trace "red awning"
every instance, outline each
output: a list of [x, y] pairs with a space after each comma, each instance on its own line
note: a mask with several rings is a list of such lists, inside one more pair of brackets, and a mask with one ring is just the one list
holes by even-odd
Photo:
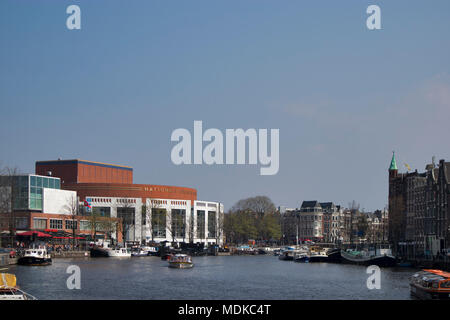
[[36, 235], [38, 237], [53, 237], [50, 235], [42, 232], [36, 231], [26, 231], [28, 232], [24, 232], [20, 234], [17, 235], [22, 236], [31, 236]]

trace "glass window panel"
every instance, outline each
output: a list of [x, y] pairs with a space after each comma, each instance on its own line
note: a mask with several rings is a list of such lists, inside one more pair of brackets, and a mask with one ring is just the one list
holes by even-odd
[[36, 199], [36, 209], [42, 210], [42, 199]]
[[60, 180], [59, 179], [55, 179], [55, 189], [60, 189]]
[[42, 181], [42, 177], [37, 177], [37, 185], [36, 183], [37, 187], [42, 187], [42, 183], [43, 185]]
[[33, 198], [35, 198], [36, 197], [37, 189], [36, 187], [31, 187], [30, 193], [30, 197]]
[[31, 186], [36, 186], [37, 181], [36, 176], [30, 176], [30, 182]]
[[30, 209], [35, 209], [36, 207], [36, 199], [34, 198], [30, 198]]
[[37, 188], [36, 197], [36, 199], [42, 199], [42, 190], [44, 189], [40, 188]]
[[55, 179], [49, 179], [49, 186], [47, 187], [52, 188], [56, 187], [54, 185]]
[[51, 179], [47, 178], [44, 178], [43, 181], [43, 186], [44, 188], [48, 188], [49, 186], [49, 180]]

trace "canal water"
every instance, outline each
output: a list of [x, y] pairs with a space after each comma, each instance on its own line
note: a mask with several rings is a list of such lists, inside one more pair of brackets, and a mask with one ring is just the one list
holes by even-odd
[[[168, 263], [157, 257], [101, 258], [54, 259], [51, 266], [11, 266], [8, 272], [16, 274], [18, 285], [25, 291], [40, 299], [173, 299], [187, 299], [191, 300], [206, 299], [274, 299], [278, 300], [297, 299], [343, 299], [347, 300], [410, 299], [409, 288], [409, 278], [416, 270], [404, 268], [381, 268], [381, 289], [367, 289], [367, 280], [370, 275], [366, 273], [366, 267], [362, 266], [326, 263], [297, 263], [290, 261], [282, 261], [271, 255], [257, 256], [219, 256], [193, 257], [195, 265], [193, 269], [173, 269], [167, 267]], [[66, 282], [71, 274], [65, 273], [70, 265], [78, 265], [81, 271], [81, 289], [68, 290]]]

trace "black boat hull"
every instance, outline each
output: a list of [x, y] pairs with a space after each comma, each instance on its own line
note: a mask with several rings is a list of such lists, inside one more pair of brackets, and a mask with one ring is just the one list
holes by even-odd
[[90, 251], [90, 257], [109, 257], [107, 250], [100, 248], [91, 248]]
[[328, 256], [310, 256], [309, 258], [309, 262], [313, 262], [311, 263], [318, 262], [328, 262]]
[[20, 265], [39, 266], [43, 266], [52, 264], [52, 260], [51, 258], [47, 258], [27, 257], [22, 257], [20, 258], [19, 258], [17, 263]]
[[392, 267], [396, 265], [397, 263], [395, 258], [391, 256], [378, 256], [371, 258], [363, 258], [359, 259], [357, 258], [349, 257], [345, 254], [341, 253], [342, 263], [352, 264], [368, 266], [371, 265], [376, 265], [380, 267]]
[[341, 250], [339, 249], [334, 249], [328, 252], [328, 258], [327, 262], [340, 263], [342, 259], [341, 256]]

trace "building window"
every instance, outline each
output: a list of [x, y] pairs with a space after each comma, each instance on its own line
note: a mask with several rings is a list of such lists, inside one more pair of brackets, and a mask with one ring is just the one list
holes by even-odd
[[156, 208], [152, 209], [152, 225], [153, 233], [154, 237], [160, 237], [165, 238], [166, 236], [166, 210], [164, 209], [163, 209]]
[[85, 220], [81, 220], [80, 223], [80, 230], [87, 231], [85, 230], [90, 230], [90, 226], [89, 221]]
[[77, 220], [65, 220], [65, 229], [76, 230], [77, 228]]
[[216, 212], [214, 211], [209, 211], [208, 214], [208, 238], [215, 238], [216, 236]]
[[93, 207], [92, 209], [94, 213], [95, 214], [104, 217], [110, 217], [111, 215], [111, 208], [109, 207]]
[[28, 219], [25, 217], [18, 217], [14, 220], [16, 220], [16, 226], [14, 226], [18, 229], [28, 229]]
[[57, 229], [62, 230], [63, 228], [63, 220], [59, 219], [50, 219], [50, 229]]
[[171, 212], [171, 227], [172, 237], [175, 238], [184, 238], [185, 236], [185, 223], [186, 211], [183, 209], [172, 209]]
[[41, 230], [47, 229], [47, 219], [37, 218], [33, 218], [33, 228], [36, 229], [43, 229]]
[[197, 210], [197, 238], [204, 239], [205, 237], [205, 211], [203, 210]]

